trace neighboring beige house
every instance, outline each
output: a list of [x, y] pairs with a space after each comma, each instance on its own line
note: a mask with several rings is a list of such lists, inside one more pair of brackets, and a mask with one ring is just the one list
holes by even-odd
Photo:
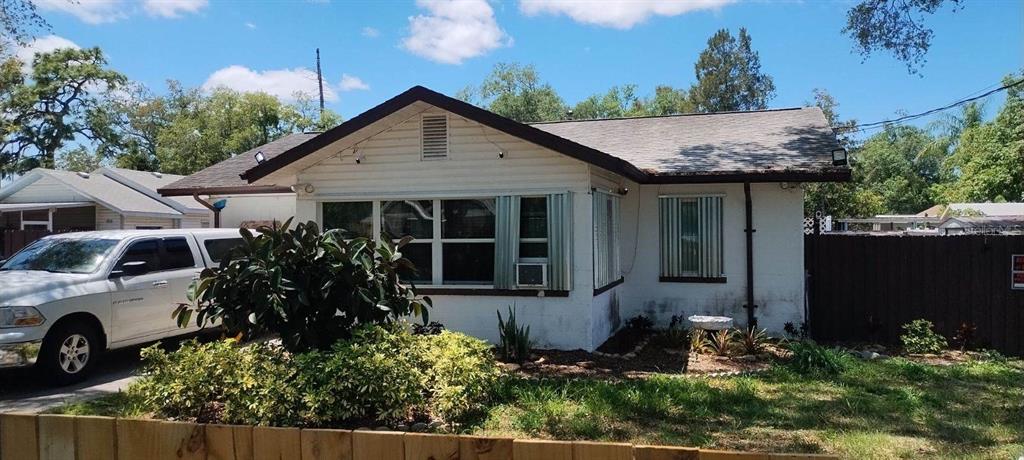
[[166, 196], [280, 194], [293, 202], [295, 218], [373, 238], [409, 235], [415, 239], [401, 251], [420, 269], [406, 277], [434, 301], [430, 317], [456, 330], [494, 341], [498, 339], [496, 311], [515, 306], [519, 321], [531, 326], [531, 337], [540, 347], [594, 350], [629, 318], [641, 313], [666, 326], [674, 315], [710, 314], [731, 316], [739, 326], [755, 319], [760, 326], [780, 334], [786, 322], [804, 321], [803, 190], [799, 183], [850, 180], [841, 149], [820, 108], [806, 108], [528, 124], [520, 123], [422, 87], [414, 87], [324, 133], [293, 134], [220, 163], [158, 190]]
[[181, 179], [182, 176], [105, 167], [88, 173], [52, 170], [40, 168], [34, 169], [0, 190], [0, 229], [66, 231], [129, 229], [212, 228], [212, 212], [190, 197], [163, 197], [156, 192], [157, 188]]

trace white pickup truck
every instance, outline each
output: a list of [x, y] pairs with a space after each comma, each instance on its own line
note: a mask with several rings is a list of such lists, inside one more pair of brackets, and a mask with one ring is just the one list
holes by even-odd
[[55, 383], [66, 384], [83, 380], [94, 367], [98, 356], [103, 351], [194, 332], [197, 327], [179, 328], [171, 315], [178, 304], [187, 302], [187, 289], [203, 268], [213, 266], [242, 240], [237, 230], [201, 229], [99, 231], [52, 235], [39, 240], [17, 252], [0, 265], [0, 368], [34, 366], [49, 375]]

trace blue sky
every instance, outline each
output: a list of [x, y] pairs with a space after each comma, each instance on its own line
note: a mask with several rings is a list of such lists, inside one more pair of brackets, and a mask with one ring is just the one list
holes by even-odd
[[[852, 41], [840, 33], [851, 1], [731, 2], [724, 0], [696, 0], [675, 4], [641, 0], [604, 2], [543, 0], [457, 0], [453, 3], [438, 0], [365, 2], [319, 1], [81, 0], [77, 5], [61, 0], [39, 0], [43, 15], [51, 24], [53, 37], [42, 37], [39, 48], [68, 40], [79, 46], [99, 46], [108, 54], [112, 67], [161, 92], [166, 79], [176, 79], [189, 86], [224, 84], [243, 90], [257, 88], [286, 95], [296, 88], [313, 88], [314, 48], [321, 48], [325, 78], [334, 97], [328, 105], [348, 118], [418, 83], [450, 95], [468, 84], [479, 83], [497, 61], [532, 63], [570, 104], [621, 83], [637, 83], [642, 94], [649, 94], [657, 83], [685, 87], [693, 83], [693, 62], [716, 29], [748, 27], [764, 70], [773, 77], [778, 91], [772, 107], [798, 106], [812, 99], [813, 88], [825, 88], [839, 100], [841, 115], [869, 123], [894, 116], [901, 110], [913, 113], [948, 103], [996, 84], [1003, 75], [1024, 67], [1024, 2], [1014, 0], [969, 2], [955, 14], [946, 7], [927, 20], [936, 33], [921, 76], [909, 74], [903, 64], [882, 53], [864, 60], [852, 51]], [[987, 107], [990, 116], [997, 110], [1002, 97], [992, 97]]]

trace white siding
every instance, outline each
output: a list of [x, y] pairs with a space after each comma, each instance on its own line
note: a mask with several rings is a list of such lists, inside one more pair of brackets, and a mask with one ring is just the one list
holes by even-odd
[[180, 220], [180, 228], [213, 228], [213, 213], [209, 211], [208, 215], [187, 215]]
[[[429, 317], [447, 326], [495, 342], [498, 338], [496, 311], [500, 310], [504, 316], [509, 305], [515, 305], [518, 321], [531, 326], [531, 334], [539, 347], [593, 349], [591, 305], [593, 299], [591, 225], [592, 210], [588, 166], [584, 163], [451, 114], [450, 119], [450, 152], [447, 159], [421, 160], [418, 115], [359, 144], [358, 153], [363, 159], [357, 165], [351, 148], [297, 173], [297, 183], [314, 185], [313, 194], [300, 193], [295, 202], [297, 220], [317, 219], [319, 202], [354, 199], [483, 196], [573, 191], [574, 238], [573, 259], [573, 288], [567, 297], [431, 296], [434, 304]], [[498, 159], [498, 152], [504, 150], [504, 159]], [[437, 108], [429, 113], [445, 113]]]
[[[589, 182], [586, 164], [452, 114], [450, 118], [450, 152], [447, 159], [420, 160], [420, 117], [416, 116], [361, 143], [355, 155], [350, 148], [299, 173], [297, 182], [314, 184], [316, 197], [367, 195], [385, 195], [412, 191], [433, 194], [486, 192], [491, 194], [534, 191], [565, 190], [588, 187]], [[507, 152], [502, 160], [497, 157], [500, 150]], [[361, 163], [355, 164], [356, 155], [362, 156]], [[445, 113], [437, 108], [429, 113]]]
[[213, 196], [208, 199], [211, 203], [221, 199], [227, 199], [226, 207], [221, 211], [221, 228], [238, 228], [243, 222], [252, 221], [269, 221], [276, 220], [282, 222], [296, 214], [296, 198], [294, 194], [260, 194], [256, 195], [235, 195]]
[[92, 200], [71, 189], [71, 188], [57, 180], [44, 174], [39, 179], [5, 199], [4, 203], [28, 203], [51, 202], [88, 202]]
[[144, 226], [148, 227], [155, 226], [160, 227], [163, 229], [170, 229], [177, 228], [175, 219], [165, 218], [144, 217], [132, 216], [125, 216], [124, 221], [124, 229], [135, 229], [140, 226]]
[[[621, 246], [625, 283], [620, 287], [623, 319], [642, 313], [651, 316], [659, 325], [667, 325], [673, 315], [713, 314], [734, 317], [738, 326], [746, 323], [746, 264], [744, 193], [742, 184], [694, 184], [690, 185], [641, 185], [638, 193], [630, 192], [623, 203], [622, 229], [623, 239]], [[803, 319], [804, 297], [803, 240], [803, 191], [798, 188], [783, 189], [776, 183], [752, 184], [754, 239], [754, 278], [756, 313], [760, 327], [779, 334], [786, 322], [800, 323]], [[659, 234], [657, 196], [669, 194], [723, 194], [723, 218], [724, 270], [727, 281], [720, 284], [659, 282]]]
[[96, 230], [117, 230], [122, 229], [122, 216], [115, 211], [100, 205], [96, 205]]

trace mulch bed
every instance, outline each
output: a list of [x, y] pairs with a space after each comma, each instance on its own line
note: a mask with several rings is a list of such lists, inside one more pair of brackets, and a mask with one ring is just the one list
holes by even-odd
[[509, 364], [504, 365], [506, 369], [519, 375], [541, 378], [595, 377], [615, 379], [641, 378], [654, 374], [704, 375], [725, 373], [762, 371], [770, 367], [772, 362], [784, 353], [781, 349], [768, 345], [765, 353], [758, 357], [722, 357], [706, 354], [698, 354], [675, 350], [667, 350], [651, 342], [632, 359], [599, 356], [582, 350], [565, 351], [553, 350], [535, 350], [530, 361], [521, 366]]

